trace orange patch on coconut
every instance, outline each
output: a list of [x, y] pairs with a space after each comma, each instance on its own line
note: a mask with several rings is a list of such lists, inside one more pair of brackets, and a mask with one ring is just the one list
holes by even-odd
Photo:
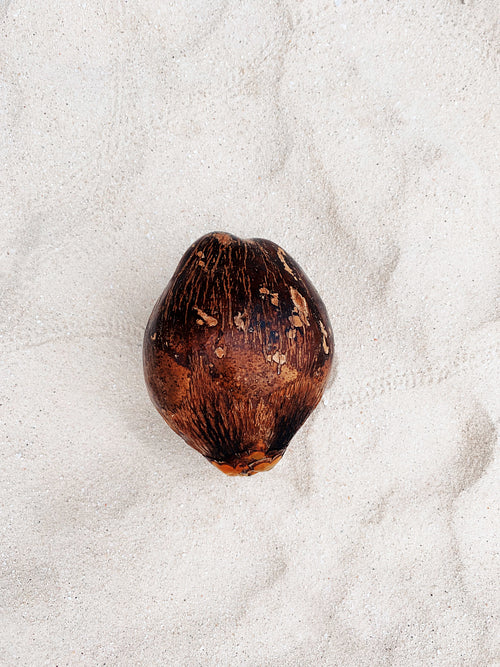
[[255, 451], [248, 455], [249, 460], [250, 459], [257, 460], [267, 457], [266, 456], [265, 452], [261, 451]]
[[[282, 457], [282, 454], [272, 457], [268, 456], [265, 451], [266, 450], [258, 449], [248, 454], [242, 454], [241, 458], [232, 461], [231, 463], [219, 462], [211, 460], [211, 463], [227, 475], [234, 476], [250, 476], [263, 471], [269, 470], [277, 464]], [[265, 447], [264, 442], [260, 442], [255, 446], [260, 447]]]
[[221, 463], [212, 460], [211, 463], [216, 467], [227, 475], [232, 476], [236, 476], [240, 474], [237, 470], [230, 465], [229, 464]]

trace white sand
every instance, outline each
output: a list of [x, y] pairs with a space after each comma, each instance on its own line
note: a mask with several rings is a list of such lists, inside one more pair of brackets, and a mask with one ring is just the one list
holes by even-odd
[[[292, 0], [167, 2], [163, 0], [100, 2], [5, 0], [0, 4], [1, 237], [0, 368], [1, 483], [0, 488], [0, 665], [371, 666], [500, 665], [499, 463], [496, 457], [500, 331], [494, 302], [498, 279], [498, 109], [497, 0], [398, 2]], [[142, 380], [141, 338], [149, 313], [187, 246], [202, 234], [216, 229], [273, 239], [294, 256], [315, 283], [329, 310], [337, 343], [337, 376], [324, 399], [274, 471], [249, 478], [226, 478], [170, 431], [151, 405]]]

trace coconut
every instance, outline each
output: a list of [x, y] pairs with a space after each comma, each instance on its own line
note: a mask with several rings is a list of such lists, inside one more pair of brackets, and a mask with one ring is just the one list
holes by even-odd
[[278, 245], [266, 239], [241, 239], [227, 233], [215, 232], [203, 236], [186, 251], [169, 283], [154, 307], [145, 331], [143, 353], [145, 380], [152, 401], [169, 426], [190, 445], [226, 474], [247, 476], [272, 468], [281, 458], [291, 439], [320, 401], [332, 365], [334, 341], [326, 309], [317, 292], [298, 264]]

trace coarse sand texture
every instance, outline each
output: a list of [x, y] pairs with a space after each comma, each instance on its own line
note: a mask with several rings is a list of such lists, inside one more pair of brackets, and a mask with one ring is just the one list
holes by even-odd
[[[498, 3], [494, 0], [362, 0], [134, 1], [2, 0], [0, 8], [0, 664], [9, 667], [67, 666], [313, 667], [500, 667], [500, 494], [498, 444], [499, 406], [499, 113]], [[332, 379], [319, 404], [273, 470], [247, 477], [223, 475], [168, 428], [148, 398], [142, 370], [142, 341], [148, 317], [186, 249], [202, 235], [218, 230], [238, 237], [271, 239], [298, 262], [323, 299], [335, 339]]]

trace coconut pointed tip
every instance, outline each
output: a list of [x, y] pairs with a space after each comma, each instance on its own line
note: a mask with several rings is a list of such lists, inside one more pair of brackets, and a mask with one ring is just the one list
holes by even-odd
[[264, 455], [258, 457], [259, 452], [255, 452], [245, 457], [234, 461], [230, 463], [211, 460], [212, 464], [228, 476], [249, 476], [272, 469], [282, 458], [282, 454], [273, 457], [269, 457]]

